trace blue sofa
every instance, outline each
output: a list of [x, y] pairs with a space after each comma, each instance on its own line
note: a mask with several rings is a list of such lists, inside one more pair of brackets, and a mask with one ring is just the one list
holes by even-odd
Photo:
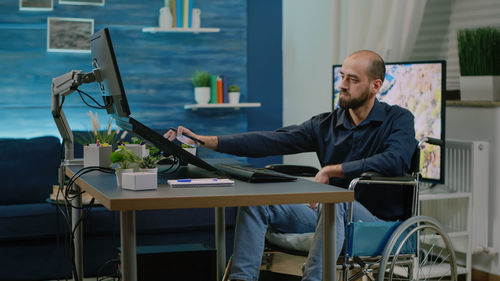
[[[51, 136], [28, 139], [0, 139], [0, 280], [38, 280], [71, 278], [72, 267], [69, 257], [69, 245], [65, 235], [66, 224], [64, 218], [54, 205], [47, 201], [53, 185], [57, 183], [57, 173], [60, 160], [61, 146], [59, 139]], [[137, 246], [166, 245], [196, 243], [201, 243], [214, 248], [214, 222], [213, 209], [183, 209], [181, 210], [152, 210], [136, 212]], [[83, 223], [84, 243], [84, 268], [85, 276], [97, 276], [97, 274], [109, 274], [112, 268], [106, 268], [100, 272], [102, 266], [108, 261], [117, 257], [120, 242], [119, 221], [119, 213], [109, 211], [101, 206], [93, 206]], [[233, 232], [236, 208], [226, 208], [226, 231], [228, 256], [232, 251]], [[75, 148], [75, 157], [82, 154]]]

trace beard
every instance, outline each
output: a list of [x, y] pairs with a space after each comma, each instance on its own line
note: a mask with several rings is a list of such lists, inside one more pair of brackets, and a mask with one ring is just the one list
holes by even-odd
[[341, 89], [340, 91], [339, 102], [339, 106], [343, 109], [345, 110], [350, 109], [356, 109], [362, 106], [368, 101], [369, 97], [369, 91], [367, 88], [360, 96], [356, 98], [352, 98], [350, 93], [348, 91]]

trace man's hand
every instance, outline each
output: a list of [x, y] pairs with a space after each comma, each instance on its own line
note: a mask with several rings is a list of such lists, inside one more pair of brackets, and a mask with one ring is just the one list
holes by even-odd
[[343, 175], [342, 165], [340, 164], [336, 164], [334, 165], [329, 165], [322, 168], [316, 175], [314, 179], [315, 182], [317, 182], [325, 184], [329, 184], [330, 178], [332, 177], [336, 177], [341, 178], [345, 175]]
[[[325, 184], [329, 184], [331, 176], [332, 177], [339, 177], [339, 178], [343, 177], [343, 173], [342, 166], [341, 164], [337, 164], [335, 165], [329, 165], [322, 168], [316, 175], [314, 179], [315, 182], [317, 182]], [[317, 203], [310, 203], [310, 205], [313, 210], [317, 207]]]
[[[204, 146], [211, 149], [217, 149], [218, 145], [218, 138], [215, 136], [204, 136], [196, 134], [190, 130], [182, 126], [178, 126], [177, 131], [172, 130], [172, 129], [168, 131], [164, 134], [164, 137], [171, 141], [172, 141], [179, 136], [179, 137], [186, 136], [192, 137], [199, 140], [204, 142]], [[195, 141], [188, 138], [184, 138], [185, 142], [192, 143], [193, 143], [194, 145]], [[200, 143], [196, 143], [198, 145], [200, 145]]]

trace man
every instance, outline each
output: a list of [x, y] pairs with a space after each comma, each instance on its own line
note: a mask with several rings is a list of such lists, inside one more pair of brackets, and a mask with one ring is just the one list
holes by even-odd
[[[373, 171], [389, 176], [400, 176], [409, 170], [412, 155], [416, 146], [414, 127], [414, 118], [410, 112], [397, 106], [390, 106], [375, 99], [382, 85], [385, 75], [385, 65], [381, 57], [372, 51], [362, 50], [349, 55], [344, 61], [341, 70], [342, 82], [340, 87], [339, 108], [329, 113], [320, 114], [301, 124], [282, 128], [272, 132], [251, 132], [225, 136], [206, 136], [198, 135], [183, 127], [178, 127], [177, 135], [187, 134], [204, 142], [206, 147], [222, 152], [243, 156], [255, 157], [315, 151], [322, 167], [313, 180], [321, 183], [347, 187], [349, 181], [366, 171]], [[267, 228], [286, 233], [303, 233], [317, 231], [306, 264], [303, 280], [321, 280], [321, 225], [316, 229], [318, 211], [314, 203], [309, 206], [301, 204], [295, 205], [253, 206], [239, 208], [236, 225], [234, 249], [230, 280], [258, 280], [259, 271]], [[346, 210], [347, 204], [336, 204], [337, 228], [336, 232], [337, 258], [340, 253], [345, 235]], [[355, 202], [353, 220], [358, 221], [381, 221], [359, 203]], [[168, 131], [164, 136], [172, 140], [176, 137], [176, 132]]]

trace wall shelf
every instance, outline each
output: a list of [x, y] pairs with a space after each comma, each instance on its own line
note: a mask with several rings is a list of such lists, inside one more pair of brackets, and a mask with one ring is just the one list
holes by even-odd
[[185, 109], [195, 110], [202, 109], [218, 109], [227, 108], [237, 110], [241, 108], [248, 108], [261, 107], [261, 103], [240, 103], [236, 104], [222, 103], [215, 103], [211, 104], [189, 104], [184, 106]]
[[171, 28], [151, 27], [144, 27], [143, 29], [142, 27], [142, 32], [146, 32], [153, 33], [161, 32], [180, 33], [195, 33], [193, 34], [202, 33], [213, 33], [220, 32], [220, 28]]

